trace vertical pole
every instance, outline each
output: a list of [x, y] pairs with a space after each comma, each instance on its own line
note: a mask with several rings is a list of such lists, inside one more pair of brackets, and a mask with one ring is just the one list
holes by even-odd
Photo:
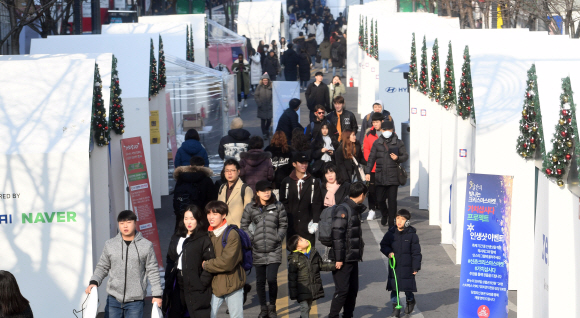
[[81, 25], [81, 0], [74, 0], [73, 7], [73, 33], [79, 36], [82, 32]]
[[101, 22], [100, 5], [100, 1], [98, 0], [91, 0], [91, 15], [92, 33], [95, 34], [101, 34]]

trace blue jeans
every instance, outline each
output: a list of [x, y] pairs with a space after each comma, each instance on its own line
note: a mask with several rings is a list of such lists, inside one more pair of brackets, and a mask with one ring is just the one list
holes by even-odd
[[[395, 290], [392, 290], [391, 293], [391, 300], [393, 304], [397, 304], [397, 294]], [[407, 301], [411, 301], [414, 299], [414, 295], [413, 292], [405, 292], [406, 299]]]
[[[343, 69], [342, 67], [338, 69], [340, 69], [340, 77], [343, 77]], [[334, 67], [333, 68], [333, 76], [337, 75], [336, 74], [336, 69], [338, 68]]]
[[243, 318], [243, 288], [238, 290], [226, 295], [219, 297], [212, 295], [211, 304], [211, 318], [216, 318], [218, 311], [220, 307], [225, 300], [229, 311], [230, 318]]
[[329, 60], [327, 59], [322, 59], [322, 68], [324, 69], [328, 69], [329, 63], [328, 64]]
[[105, 310], [105, 318], [142, 318], [143, 316], [144, 303], [143, 300], [124, 303], [119, 302], [112, 296], [108, 294]]
[[316, 64], [316, 55], [312, 55], [311, 58], [311, 64], [314, 65]]

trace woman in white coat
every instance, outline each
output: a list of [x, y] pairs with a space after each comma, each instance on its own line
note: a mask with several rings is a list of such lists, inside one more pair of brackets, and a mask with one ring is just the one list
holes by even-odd
[[250, 60], [250, 80], [252, 91], [253, 92], [254, 92], [256, 87], [260, 84], [260, 79], [262, 74], [261, 59], [260, 53], [256, 52], [253, 48], [251, 51]]

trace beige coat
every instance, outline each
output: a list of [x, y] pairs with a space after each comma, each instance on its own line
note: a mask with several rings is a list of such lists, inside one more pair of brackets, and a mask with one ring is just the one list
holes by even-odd
[[221, 190], [218, 194], [218, 201], [225, 202], [228, 206], [228, 214], [226, 218], [228, 224], [234, 224], [240, 227], [241, 220], [245, 206], [250, 203], [252, 203], [253, 197], [253, 193], [252, 189], [248, 186], [246, 188], [244, 198], [244, 202], [242, 202], [241, 191], [242, 185], [243, 183], [241, 179], [239, 179], [233, 189], [228, 201], [226, 201], [227, 184], [221, 188]]

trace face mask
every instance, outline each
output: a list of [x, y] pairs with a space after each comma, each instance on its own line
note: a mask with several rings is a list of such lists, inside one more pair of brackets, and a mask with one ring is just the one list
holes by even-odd
[[390, 131], [385, 131], [381, 134], [383, 134], [383, 137], [387, 139], [391, 137], [392, 136], [392, 132]]

